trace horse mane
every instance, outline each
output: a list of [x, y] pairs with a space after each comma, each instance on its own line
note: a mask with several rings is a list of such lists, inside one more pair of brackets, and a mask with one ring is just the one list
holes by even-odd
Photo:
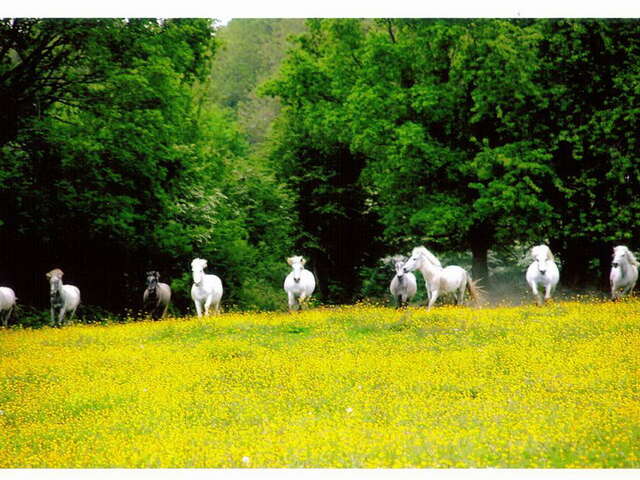
[[443, 267], [441, 263], [427, 248], [423, 246], [413, 248], [412, 255], [417, 255], [421, 256], [427, 259], [431, 263], [439, 267]]
[[614, 254], [615, 254], [619, 251], [620, 251], [624, 252], [621, 254], [627, 256], [628, 259], [631, 264], [637, 267], [640, 266], [640, 264], [633, 253], [628, 247], [622, 245], [614, 247]]
[[47, 278], [56, 277], [62, 278], [62, 277], [64, 274], [62, 270], [58, 268], [55, 268], [46, 274]]

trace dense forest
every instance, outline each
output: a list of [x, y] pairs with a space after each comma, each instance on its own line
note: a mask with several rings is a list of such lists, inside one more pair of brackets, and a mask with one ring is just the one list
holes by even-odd
[[572, 287], [605, 286], [612, 246], [620, 243], [640, 247], [640, 153], [637, 145], [640, 115], [640, 22], [635, 20], [491, 19], [235, 19], [222, 28], [205, 19], [1, 19], [0, 24], [0, 285], [13, 287], [23, 308], [46, 309], [49, 300], [45, 272], [61, 267], [66, 282], [80, 286], [86, 319], [93, 310], [122, 314], [140, 309], [145, 270], [158, 270], [174, 291], [173, 312], [182, 314], [193, 309], [189, 299], [191, 258], [202, 257], [225, 283], [224, 308], [273, 310], [286, 307], [282, 281], [288, 269], [285, 256], [303, 254], [318, 279], [318, 300], [328, 303], [350, 302], [369, 296], [384, 296], [391, 275], [380, 259], [423, 244], [443, 255], [458, 255], [490, 289], [495, 265], [507, 258], [515, 264], [529, 246], [546, 241], [561, 262], [561, 282]]

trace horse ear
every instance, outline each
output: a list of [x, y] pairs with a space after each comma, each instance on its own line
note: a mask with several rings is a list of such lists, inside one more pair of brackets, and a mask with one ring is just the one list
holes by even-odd
[[301, 264], [304, 266], [306, 264], [306, 260], [305, 259], [301, 257]]
[[286, 259], [287, 263], [291, 266], [292, 264], [293, 258], [291, 257], [287, 258]]
[[550, 249], [548, 249], [548, 259], [552, 261], [555, 261], [554, 256], [552, 253]]

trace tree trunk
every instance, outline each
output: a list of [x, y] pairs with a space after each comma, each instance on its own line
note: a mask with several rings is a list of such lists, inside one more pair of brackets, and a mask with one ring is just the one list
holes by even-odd
[[571, 288], [582, 288], [590, 284], [597, 284], [598, 280], [589, 276], [589, 259], [596, 257], [596, 250], [584, 240], [580, 240], [570, 239], [566, 244], [564, 251], [561, 251], [562, 265], [560, 273], [560, 283]]
[[487, 286], [489, 282], [488, 259], [488, 247], [483, 244], [479, 244], [472, 246], [472, 253], [473, 257], [472, 262], [472, 276], [473, 280], [482, 280], [483, 285]]

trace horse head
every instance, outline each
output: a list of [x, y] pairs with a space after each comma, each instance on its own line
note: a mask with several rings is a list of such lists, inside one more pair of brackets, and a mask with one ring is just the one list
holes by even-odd
[[49, 280], [51, 288], [52, 293], [56, 292], [60, 289], [62, 282], [62, 278], [64, 274], [62, 270], [58, 268], [56, 268], [47, 273], [46, 275]]
[[636, 258], [632, 252], [624, 245], [620, 245], [613, 248], [613, 258], [612, 265], [615, 269], [624, 263], [628, 263], [633, 265], [638, 266], [639, 264]]
[[302, 256], [293, 256], [288, 258], [287, 259], [287, 263], [292, 267], [293, 273], [293, 279], [297, 284], [300, 280], [302, 271], [306, 262]]
[[405, 275], [407, 273], [404, 268], [405, 263], [406, 259], [402, 257], [399, 257], [395, 262], [395, 267], [396, 275], [398, 279], [399, 283], [402, 283]]
[[541, 244], [542, 245], [534, 246], [531, 250], [531, 255], [536, 263], [537, 261], [539, 272], [543, 275], [545, 275], [547, 268], [547, 261], [554, 261], [554, 257], [550, 250], [548, 246]]
[[200, 285], [203, 279], [204, 275], [203, 271], [207, 265], [207, 261], [203, 259], [197, 258], [191, 262], [193, 276], [193, 280], [195, 285]]
[[150, 271], [146, 273], [146, 277], [147, 287], [150, 291], [155, 291], [156, 288], [159, 280], [160, 276], [159, 272], [155, 271]]
[[423, 246], [419, 246], [414, 248], [409, 259], [404, 265], [404, 271], [407, 273], [414, 270], [422, 268], [425, 262], [432, 264], [435, 266], [440, 267], [442, 266], [440, 261], [427, 249]]

